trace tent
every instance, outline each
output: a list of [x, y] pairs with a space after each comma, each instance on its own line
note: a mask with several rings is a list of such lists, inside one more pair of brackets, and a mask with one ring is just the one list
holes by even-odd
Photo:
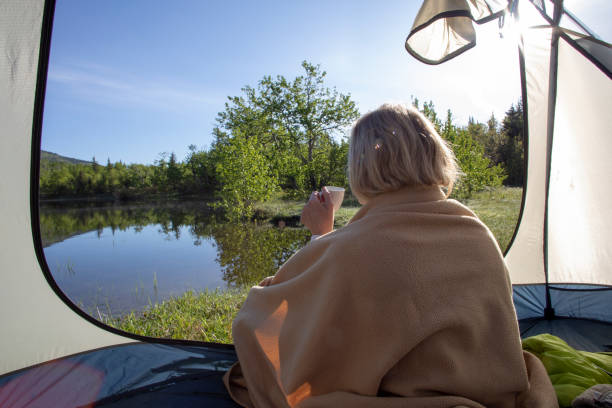
[[[612, 175], [612, 164], [606, 156], [612, 146], [612, 127], [606, 117], [606, 105], [612, 98], [612, 48], [593, 33], [558, 0], [528, 0], [508, 2], [502, 0], [440, 1], [426, 0], [423, 5], [406, 40], [406, 50], [419, 60], [429, 64], [443, 63], [476, 45], [476, 34], [473, 22], [480, 24], [503, 17], [505, 8], [518, 17], [519, 53], [523, 104], [525, 114], [526, 176], [521, 213], [513, 239], [505, 255], [514, 289], [514, 300], [523, 337], [548, 332], [563, 338], [576, 348], [594, 351], [609, 350], [612, 346], [612, 245], [607, 237], [612, 230], [612, 210], [606, 190], [607, 178]], [[529, 24], [519, 22], [523, 12], [528, 18]]]
[[134, 406], [198, 406], [207, 405], [231, 407], [237, 406], [227, 395], [220, 378], [236, 359], [233, 346], [198, 342], [149, 339], [119, 331], [104, 325], [84, 313], [65, 296], [53, 281], [44, 257], [41, 241], [38, 210], [38, 177], [42, 120], [46, 78], [55, 1], [51, 0], [0, 0], [0, 170], [3, 176], [0, 182], [0, 229], [3, 237], [0, 254], [0, 407], [58, 407], [93, 406], [129, 407]]
[[[145, 338], [108, 327], [84, 313], [65, 296], [53, 281], [43, 254], [38, 217], [38, 176], [44, 99], [54, 7], [54, 0], [0, 0], [0, 159], [2, 208], [0, 222], [3, 241], [0, 247], [0, 406], [94, 406], [135, 406], [201, 405], [234, 406], [220, 387], [218, 379], [236, 358], [232, 346], [197, 342]], [[550, 331], [582, 349], [603, 350], [612, 343], [612, 247], [608, 236], [612, 229], [612, 207], [606, 205], [610, 192], [605, 188], [606, 176], [612, 175], [612, 162], [605, 156], [612, 147], [609, 122], [605, 120], [606, 102], [612, 100], [612, 52], [610, 45], [598, 39], [557, 0], [521, 0], [521, 6], [530, 6], [542, 22], [522, 32], [519, 58], [528, 145], [526, 183], [520, 220], [506, 258], [514, 285], [514, 298], [523, 335]], [[425, 63], [440, 63], [462, 53], [477, 43], [473, 24], [498, 19], [508, 6], [516, 16], [519, 1], [490, 0], [425, 1], [405, 45], [408, 51]]]

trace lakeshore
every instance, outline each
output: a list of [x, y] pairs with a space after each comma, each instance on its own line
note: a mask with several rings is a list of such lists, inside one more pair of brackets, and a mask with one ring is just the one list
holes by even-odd
[[[105, 323], [122, 330], [144, 336], [224, 343], [232, 343], [231, 323], [247, 296], [251, 286], [259, 282], [251, 281], [225, 289], [190, 291], [148, 307], [143, 311], [133, 311], [120, 317], [112, 317], [101, 314], [98, 318]], [[512, 238], [520, 209], [522, 189], [501, 187], [475, 194], [463, 203], [473, 210], [484, 223], [488, 225], [503, 251]], [[281, 222], [295, 224], [299, 218], [302, 202], [277, 200], [279, 199], [256, 205], [256, 213], [265, 223], [274, 224]], [[346, 224], [359, 208], [354, 202], [348, 201], [337, 213], [335, 227], [339, 228]]]

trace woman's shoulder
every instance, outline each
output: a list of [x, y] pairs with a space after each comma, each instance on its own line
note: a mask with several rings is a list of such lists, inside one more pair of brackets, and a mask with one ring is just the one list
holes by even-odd
[[453, 199], [444, 199], [442, 200], [419, 202], [394, 203], [390, 205], [381, 205], [370, 208], [365, 208], [359, 211], [343, 229], [347, 232], [351, 230], [379, 230], [381, 225], [388, 224], [393, 224], [399, 222], [408, 222], [412, 220], [428, 220], [432, 221], [437, 225], [446, 222], [451, 222], [453, 219], [466, 221], [482, 226], [484, 225], [473, 211], [465, 205], [458, 201]]
[[327, 250], [349, 252], [357, 254], [376, 248], [389, 253], [394, 247], [397, 251], [418, 250], [425, 246], [442, 248], [450, 246], [467, 247], [481, 247], [490, 250], [497, 246], [496, 240], [486, 225], [466, 206], [453, 198], [431, 202], [399, 204], [371, 210], [366, 214], [343, 227], [318, 239], [316, 243]]

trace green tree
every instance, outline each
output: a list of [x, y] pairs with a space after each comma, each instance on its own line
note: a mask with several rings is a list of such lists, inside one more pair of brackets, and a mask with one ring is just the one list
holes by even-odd
[[216, 173], [220, 186], [219, 195], [221, 199], [221, 205], [230, 219], [235, 220], [252, 216], [254, 203], [258, 201], [265, 201], [277, 187], [277, 181], [270, 169], [269, 164], [261, 151], [257, 137], [247, 137], [235, 131], [233, 137], [215, 144], [216, 166]]
[[466, 198], [471, 196], [473, 192], [480, 191], [487, 187], [495, 187], [500, 185], [505, 177], [504, 170], [500, 165], [493, 165], [489, 159], [484, 155], [484, 147], [471, 136], [468, 128], [458, 128], [453, 123], [451, 110], [448, 110], [446, 120], [441, 129], [441, 136], [449, 142], [454, 152], [462, 174], [453, 190], [453, 196], [461, 198]]
[[497, 153], [499, 160], [507, 170], [509, 177], [505, 180], [504, 184], [512, 186], [522, 186], [524, 178], [524, 148], [523, 125], [523, 110], [522, 103], [520, 100], [515, 107], [513, 104], [506, 113], [501, 125], [501, 142], [498, 146]]
[[499, 123], [495, 117], [493, 113], [487, 122], [486, 128], [485, 139], [486, 140], [482, 143], [485, 148], [485, 153], [492, 162], [496, 164], [500, 164], [497, 155], [497, 148], [502, 142], [503, 137], [500, 131], [500, 127]]
[[154, 171], [152, 166], [148, 166], [140, 164], [131, 164], [129, 167], [127, 184], [127, 188], [132, 190], [134, 194], [151, 192], [153, 184]]
[[192, 192], [210, 193], [218, 187], [216, 176], [215, 164], [213, 158], [213, 153], [208, 151], [202, 150], [198, 151], [196, 145], [189, 145], [189, 153], [186, 159], [186, 166], [189, 171], [188, 175], [190, 180], [184, 182], [189, 185], [188, 189]]
[[[348, 94], [341, 94], [334, 88], [327, 88], [324, 83], [326, 72], [305, 61], [301, 64], [306, 73], [291, 81], [282, 76], [273, 77], [267, 76], [262, 79], [255, 88], [247, 86], [242, 89], [243, 96], [230, 97], [223, 110], [217, 117], [218, 125], [214, 132], [219, 145], [223, 145], [224, 140], [236, 138], [237, 133], [246, 139], [256, 138], [259, 143], [256, 147], [266, 160], [268, 164], [269, 171], [283, 188], [292, 190], [299, 195], [305, 195], [327, 183], [340, 172], [344, 172], [345, 163], [340, 164], [336, 159], [339, 153], [343, 151], [342, 144], [345, 129], [359, 115], [355, 105]], [[336, 167], [330, 170], [330, 158]]]
[[160, 192], [165, 192], [168, 190], [167, 175], [167, 170], [168, 164], [166, 160], [168, 156], [168, 152], [163, 152], [159, 154], [159, 158], [154, 161], [153, 186]]
[[[429, 100], [431, 101], [425, 103], [421, 111], [431, 122], [438, 133], [440, 133], [443, 125], [436, 112], [435, 107], [433, 101]], [[450, 116], [450, 109], [448, 112]], [[418, 100], [416, 100], [416, 101], [418, 105]]]
[[172, 152], [169, 157], [166, 169], [166, 181], [168, 184], [168, 188], [172, 191], [176, 191], [180, 189], [182, 178], [182, 168], [181, 164], [177, 162], [176, 156], [174, 152]]

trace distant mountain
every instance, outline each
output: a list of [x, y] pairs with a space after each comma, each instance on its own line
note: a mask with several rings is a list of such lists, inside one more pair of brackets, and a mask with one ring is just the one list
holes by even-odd
[[55, 162], [61, 162], [73, 164], [91, 164], [92, 162], [64, 156], [54, 153], [41, 150], [41, 162], [45, 162], [45, 161], [50, 163]]

